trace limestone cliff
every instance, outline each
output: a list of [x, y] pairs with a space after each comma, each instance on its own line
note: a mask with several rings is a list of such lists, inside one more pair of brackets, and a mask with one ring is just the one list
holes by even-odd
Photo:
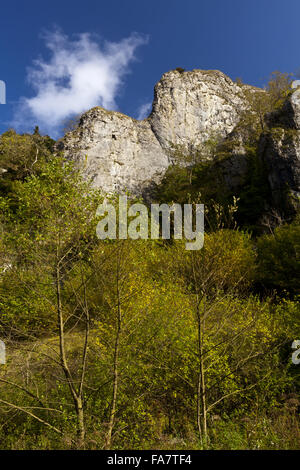
[[[127, 190], [132, 193], [142, 194], [155, 183], [160, 181], [171, 162], [174, 148], [179, 148], [182, 153], [188, 155], [196, 151], [209, 139], [213, 136], [224, 142], [231, 139], [234, 134], [238, 135], [239, 124], [245, 112], [252, 113], [249, 97], [249, 93], [264, 93], [260, 89], [235, 83], [220, 71], [205, 71], [201, 70], [185, 71], [179, 69], [165, 73], [155, 87], [152, 111], [147, 119], [139, 121], [118, 112], [108, 111], [100, 107], [96, 107], [83, 114], [76, 129], [68, 133], [57, 145], [57, 149], [63, 152], [66, 157], [77, 161], [84, 170], [85, 174], [92, 179], [94, 185], [101, 188], [106, 192], [119, 192]], [[276, 202], [284, 188], [289, 188], [297, 200], [300, 193], [299, 167], [300, 157], [300, 90], [298, 87], [287, 100], [282, 108], [268, 118], [270, 132], [262, 135], [260, 146], [260, 156], [268, 168], [268, 180]], [[243, 142], [243, 137], [239, 135], [240, 145], [224, 163], [225, 183], [234, 189], [243, 183], [243, 177], [247, 171], [247, 164]], [[278, 127], [283, 130], [280, 139], [272, 130]]]
[[192, 151], [213, 135], [225, 137], [232, 131], [239, 120], [241, 110], [246, 108], [247, 104], [242, 88], [236, 84], [224, 74], [218, 71], [207, 71], [195, 70], [188, 72], [179, 72], [175, 70], [164, 74], [155, 87], [153, 109], [149, 119], [153, 131], [164, 150], [170, 150], [171, 145], [178, 145], [185, 151]]
[[289, 204], [290, 208], [297, 208], [300, 204], [300, 86], [293, 93], [286, 101], [282, 108], [268, 117], [269, 127], [269, 131], [263, 134], [260, 141], [260, 153], [262, 161], [266, 164], [268, 174], [268, 178], [272, 194], [274, 205], [280, 209], [284, 209], [285, 195], [288, 195]]
[[64, 155], [79, 162], [84, 169], [87, 176], [91, 177], [95, 186], [101, 187], [106, 192], [128, 190], [134, 193], [140, 193], [154, 182], [159, 182], [171, 160], [173, 146], [179, 146], [183, 152], [190, 153], [213, 134], [225, 137], [232, 131], [239, 120], [239, 114], [247, 105], [242, 88], [233, 82], [229, 77], [218, 71], [204, 71], [198, 70], [182, 72], [176, 70], [164, 74], [156, 86], [152, 112], [149, 117], [143, 121], [138, 121], [117, 112], [108, 111], [100, 107], [94, 108], [82, 115], [77, 129], [69, 133], [58, 143], [57, 148], [63, 151]]
[[168, 166], [168, 158], [162, 149], [152, 130], [148, 120], [138, 121], [117, 112], [111, 112], [96, 106], [81, 117], [78, 129], [66, 135], [64, 139], [58, 143], [58, 148], [62, 150], [67, 157], [79, 162], [86, 175], [92, 179], [94, 185], [101, 188], [106, 192], [118, 192], [126, 190], [135, 193], [139, 193], [154, 182], [158, 182]]

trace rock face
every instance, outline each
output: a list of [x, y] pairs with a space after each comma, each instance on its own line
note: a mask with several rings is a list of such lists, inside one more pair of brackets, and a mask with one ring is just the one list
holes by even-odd
[[292, 95], [290, 101], [291, 108], [292, 112], [293, 127], [298, 130], [300, 130], [300, 86]]
[[164, 150], [170, 150], [173, 145], [177, 145], [187, 152], [196, 148], [213, 135], [225, 137], [232, 131], [239, 120], [241, 110], [246, 108], [246, 104], [241, 87], [234, 83], [229, 77], [218, 71], [207, 71], [196, 70], [189, 72], [182, 72], [172, 71], [165, 74], [155, 87], [153, 109], [149, 119], [153, 131]]
[[154, 183], [160, 181], [170, 163], [174, 146], [179, 146], [182, 152], [190, 153], [215, 133], [225, 138], [239, 122], [239, 112], [247, 107], [242, 88], [231, 81], [229, 77], [218, 71], [206, 71], [196, 70], [182, 73], [176, 70], [164, 74], [156, 86], [152, 112], [148, 119], [137, 121], [120, 113], [107, 111], [99, 107], [93, 108], [81, 117], [78, 128], [68, 134], [58, 143], [57, 148], [62, 151], [66, 157], [78, 161], [84, 169], [86, 175], [92, 178], [93, 184], [107, 192], [128, 190], [133, 193], [141, 194]]
[[267, 115], [266, 120], [270, 128], [271, 127], [279, 127], [300, 130], [300, 84], [286, 101], [282, 107], [276, 111]]
[[[238, 85], [221, 72], [196, 70], [186, 72], [180, 69], [165, 73], [155, 87], [153, 107], [150, 116], [141, 122], [117, 112], [108, 111], [100, 107], [94, 108], [82, 115], [78, 127], [57, 143], [57, 149], [63, 152], [66, 157], [77, 161], [96, 187], [100, 187], [105, 192], [120, 192], [127, 191], [139, 195], [147, 193], [153, 184], [160, 182], [174, 155], [174, 149], [180, 149], [181, 154], [190, 155], [209, 139], [216, 136], [224, 142], [232, 140], [232, 136], [239, 136], [241, 117], [247, 112], [251, 113], [249, 93], [262, 93], [262, 90], [246, 85]], [[274, 203], [277, 207], [282, 201], [282, 194], [288, 190], [295, 200], [300, 196], [300, 87], [296, 84], [292, 93], [281, 109], [267, 116], [269, 131], [261, 136], [259, 156], [267, 168], [270, 189]], [[248, 169], [246, 152], [243, 145], [243, 137], [237, 137], [240, 144], [238, 150], [233, 150], [231, 156], [220, 163], [223, 174], [224, 185], [233, 191], [241, 186]]]
[[101, 188], [106, 192], [112, 192], [129, 191], [139, 194], [146, 188], [159, 181], [169, 164], [168, 158], [164, 152], [152, 131], [149, 121], [137, 121], [118, 112], [110, 112], [98, 107], [90, 110], [82, 116], [78, 128], [66, 136], [58, 145], [58, 149], [62, 150], [67, 157], [77, 160], [84, 169], [85, 175], [92, 179], [94, 185]]
[[279, 128], [274, 131], [262, 136], [260, 146], [261, 157], [267, 168], [268, 179], [271, 190], [273, 202], [275, 207], [284, 212], [289, 211], [293, 212], [293, 208], [298, 206], [300, 199], [300, 131]]
[[274, 205], [278, 208], [284, 210], [289, 209], [292, 213], [300, 204], [300, 88], [299, 86], [286, 101], [281, 109], [274, 113], [269, 120], [270, 131], [261, 137], [260, 146], [261, 159], [265, 164], [267, 168], [269, 184], [271, 189]]

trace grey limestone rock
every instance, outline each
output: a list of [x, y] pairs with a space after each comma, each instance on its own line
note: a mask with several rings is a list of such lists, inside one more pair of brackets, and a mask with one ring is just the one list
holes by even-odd
[[243, 89], [224, 74], [218, 71], [206, 71], [196, 70], [182, 73], [176, 70], [165, 73], [156, 86], [152, 112], [149, 118], [139, 121], [115, 111], [108, 111], [100, 107], [94, 108], [82, 115], [78, 127], [58, 142], [57, 149], [62, 151], [66, 157], [78, 161], [87, 177], [91, 178], [94, 185], [101, 188], [106, 192], [119, 192], [127, 190], [133, 193], [140, 194], [152, 184], [160, 181], [172, 159], [172, 147], [179, 145], [182, 151], [188, 153], [196, 149], [212, 135], [226, 137], [232, 131], [239, 120], [239, 112], [247, 106], [243, 93]]
[[[247, 171], [247, 160], [243, 147], [244, 136], [240, 133], [238, 125], [242, 115], [251, 110], [248, 97], [249, 93], [264, 92], [254, 87], [235, 83], [223, 73], [215, 70], [209, 71], [200, 70], [186, 71], [179, 69], [165, 73], [155, 87], [152, 111], [147, 119], [139, 121], [115, 111], [108, 111], [100, 107], [96, 107], [83, 114], [76, 129], [68, 133], [57, 144], [57, 150], [62, 151], [67, 158], [77, 161], [87, 177], [91, 178], [93, 185], [100, 188], [105, 192], [128, 192], [139, 195], [143, 194], [153, 185], [160, 182], [172, 160], [173, 148], [179, 148], [182, 153], [188, 155], [196, 151], [209, 139], [215, 136], [225, 142], [234, 136], [239, 142], [238, 148], [232, 151], [232, 155], [220, 165], [224, 172], [224, 180], [227, 187], [233, 190], [243, 184], [243, 178]], [[262, 135], [260, 145], [260, 155], [268, 170], [268, 178], [274, 201], [278, 203], [284, 190], [288, 187], [297, 199], [300, 191], [300, 87], [294, 86], [293, 91], [280, 110], [267, 117], [270, 132]], [[271, 131], [277, 128], [282, 130], [278, 133]]]

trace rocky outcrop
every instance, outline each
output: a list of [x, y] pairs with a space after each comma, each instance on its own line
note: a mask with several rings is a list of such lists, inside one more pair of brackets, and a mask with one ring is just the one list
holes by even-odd
[[155, 95], [151, 115], [143, 121], [138, 121], [117, 112], [111, 112], [99, 107], [94, 108], [82, 116], [77, 129], [67, 134], [57, 145], [57, 149], [63, 152], [66, 157], [78, 161], [95, 186], [100, 187], [106, 192], [121, 191], [127, 190], [133, 193], [141, 194], [154, 183], [159, 182], [170, 164], [174, 148], [179, 146], [181, 152], [188, 154], [192, 152], [213, 135], [224, 137], [230, 134], [239, 120], [240, 111], [247, 108], [247, 101], [244, 96], [243, 87], [239, 86], [224, 74], [218, 71], [205, 71], [197, 70], [185, 72], [175, 70], [165, 74], [155, 87]]
[[292, 215], [300, 205], [300, 130], [280, 128], [275, 128], [261, 137], [259, 148], [261, 158], [266, 167], [268, 180], [270, 187], [273, 204], [278, 210], [287, 215]]
[[155, 87], [153, 109], [149, 119], [152, 128], [163, 149], [167, 151], [172, 150], [173, 146], [178, 146], [186, 152], [192, 151], [212, 136], [226, 137], [234, 128], [239, 121], [241, 111], [247, 107], [243, 89], [224, 74], [218, 71], [207, 71], [195, 70], [188, 72], [179, 72], [175, 70], [164, 74]]
[[86, 176], [90, 178], [95, 186], [101, 188], [106, 192], [112, 192], [129, 191], [139, 194], [154, 183], [159, 181], [169, 164], [168, 157], [163, 151], [152, 130], [148, 120], [138, 121], [117, 112], [110, 112], [102, 108], [98, 107], [90, 110], [81, 117], [78, 129], [66, 135], [64, 139], [58, 143], [57, 149], [63, 151], [66, 156], [78, 162], [83, 169]]
[[[228, 156], [217, 163], [216, 169], [222, 171], [224, 184], [227, 190], [235, 191], [243, 185], [248, 169], [247, 151], [244, 145], [249, 128], [241, 126], [246, 113], [253, 113], [251, 105], [253, 93], [264, 93], [262, 89], [235, 83], [220, 71], [204, 71], [200, 70], [186, 71], [180, 69], [167, 72], [156, 85], [151, 115], [141, 122], [117, 112], [108, 111], [100, 107], [94, 108], [82, 115], [78, 127], [57, 143], [57, 149], [62, 151], [66, 157], [77, 161], [96, 187], [102, 188], [104, 192], [119, 192], [128, 191], [134, 194], [143, 194], [155, 184], [160, 182], [166, 170], [174, 158], [174, 153], [179, 149], [182, 155], [190, 155], [200, 150], [207, 140], [216, 137], [226, 145], [235, 141], [235, 147], [231, 149]], [[292, 195], [293, 204], [298, 200], [300, 192], [300, 89], [297, 85], [281, 109], [265, 117], [270, 131], [262, 135], [259, 146], [259, 156], [267, 170], [270, 189], [274, 203], [277, 207], [283, 204], [283, 194]], [[206, 158], [205, 153], [201, 151], [201, 158]]]
[[286, 100], [281, 108], [265, 117], [269, 128], [268, 132], [262, 134], [259, 144], [259, 155], [266, 168], [267, 176], [271, 192], [273, 206], [286, 215], [293, 214], [300, 204], [300, 82], [293, 82], [292, 89], [295, 89]]
[[280, 127], [284, 128], [300, 130], [300, 84], [286, 100], [282, 107], [271, 113], [266, 116], [266, 121], [269, 127]]
[[290, 100], [289, 99], [290, 105], [291, 115], [292, 121], [292, 125], [295, 129], [300, 130], [300, 85], [299, 83], [299, 88], [292, 94]]

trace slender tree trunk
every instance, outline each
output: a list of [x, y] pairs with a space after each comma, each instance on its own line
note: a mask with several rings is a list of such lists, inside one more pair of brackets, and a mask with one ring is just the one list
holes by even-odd
[[201, 443], [206, 443], [207, 439], [207, 416], [206, 393], [206, 385], [204, 365], [203, 335], [205, 326], [204, 321], [200, 313], [198, 299], [197, 301], [197, 310], [198, 336], [197, 340], [198, 344], [198, 350], [199, 368], [197, 386], [197, 425], [200, 439]]
[[118, 372], [119, 346], [120, 336], [120, 331], [118, 327], [115, 344], [114, 353], [113, 376], [113, 391], [112, 402], [110, 411], [110, 415], [108, 428], [106, 440], [106, 446], [105, 444], [106, 449], [110, 449], [111, 445], [113, 427], [114, 427], [115, 416], [117, 404], [118, 384], [119, 381]]
[[77, 418], [77, 439], [78, 447], [82, 447], [84, 444], [85, 432], [84, 419], [84, 415], [82, 399], [82, 394], [80, 390], [79, 395], [75, 388], [70, 370], [69, 371], [68, 363], [66, 358], [65, 345], [64, 324], [63, 315], [61, 295], [61, 279], [60, 264], [58, 259], [56, 266], [55, 278], [56, 284], [57, 310], [58, 321], [59, 337], [59, 345], [61, 365], [65, 375], [73, 400]]
[[199, 322], [200, 324], [199, 332], [200, 332], [199, 344], [200, 348], [199, 350], [200, 368], [201, 392], [201, 403], [202, 407], [203, 425], [203, 433], [204, 443], [206, 443], [207, 439], [207, 418], [206, 395], [206, 388], [205, 373], [204, 368], [203, 339], [204, 321], [203, 319], [203, 323], [201, 326], [201, 321]]
[[[199, 365], [199, 369], [197, 381], [197, 424], [200, 442], [202, 443], [203, 437], [201, 418], [201, 394], [202, 384], [201, 363], [201, 358], [200, 360], [201, 352], [201, 324], [199, 316], [199, 312], [197, 311], [198, 333], [198, 351]], [[197, 299], [197, 303], [198, 305], [198, 301]], [[198, 311], [198, 306], [197, 309]]]
[[81, 397], [78, 397], [76, 401], [77, 421], [77, 431], [78, 443], [78, 447], [81, 448], [84, 446], [85, 437], [85, 433], [84, 416], [83, 405]]
[[196, 294], [196, 310], [197, 332], [197, 343], [199, 366], [197, 381], [197, 427], [201, 444], [206, 443], [207, 441], [207, 416], [206, 393], [206, 387], [204, 363], [204, 350], [203, 345], [204, 341], [205, 319], [205, 298], [202, 294], [202, 299], [204, 302], [204, 308], [203, 315], [201, 315], [200, 306], [200, 297], [196, 274], [194, 252], [192, 255], [192, 264], [194, 283]]
[[113, 367], [113, 390], [109, 421], [107, 434], [106, 439], [105, 448], [110, 450], [112, 439], [112, 434], [115, 421], [115, 416], [117, 407], [117, 403], [119, 380], [119, 367], [118, 369], [119, 361], [119, 353], [120, 341], [122, 322], [122, 315], [120, 295], [119, 276], [119, 261], [118, 259], [117, 276], [117, 303], [118, 301], [117, 310], [117, 330], [116, 334], [114, 350]]

